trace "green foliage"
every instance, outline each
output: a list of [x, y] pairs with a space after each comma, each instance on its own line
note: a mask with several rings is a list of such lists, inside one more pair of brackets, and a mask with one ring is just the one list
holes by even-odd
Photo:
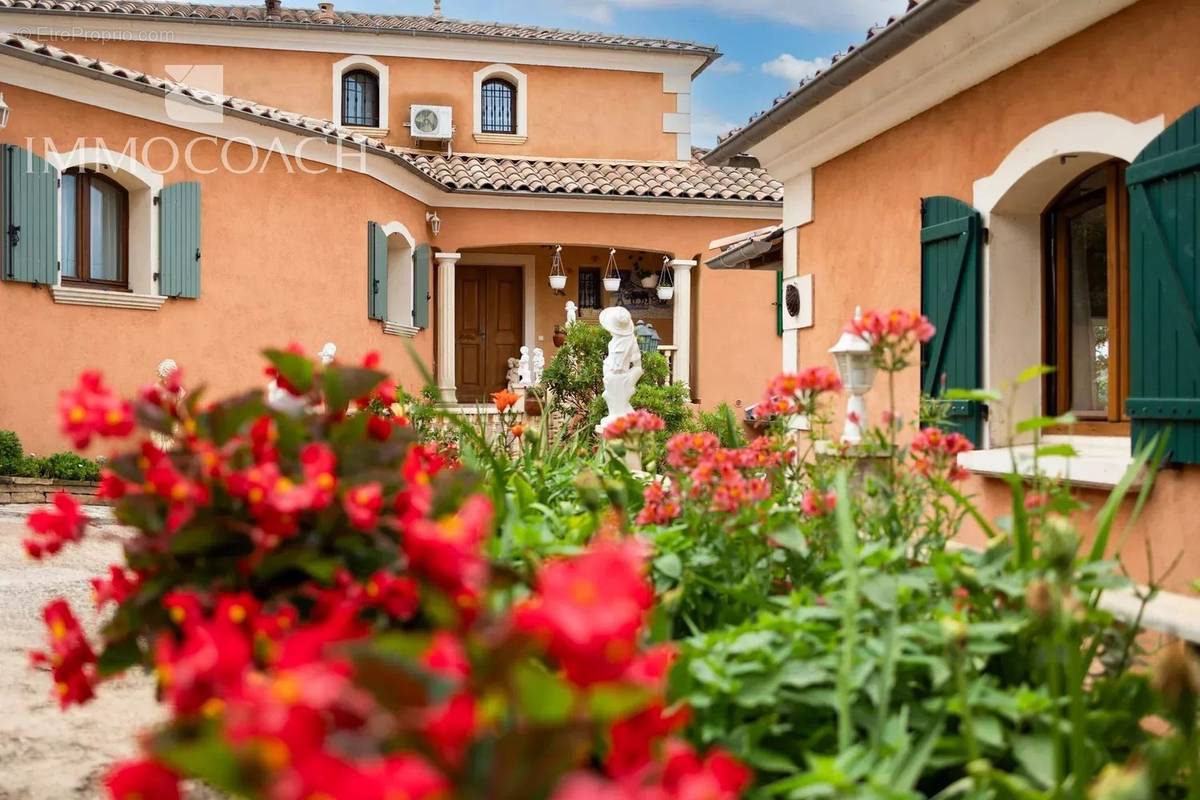
[[0, 431], [0, 475], [16, 477], [45, 478], [67, 480], [96, 481], [100, 480], [100, 467], [96, 462], [69, 452], [60, 452], [44, 458], [24, 454], [19, 437], [13, 431]]
[[698, 423], [701, 430], [712, 433], [717, 436], [722, 447], [731, 448], [744, 447], [747, 443], [742, 426], [735, 411], [726, 403], [722, 403], [713, 411], [700, 411], [698, 417]]

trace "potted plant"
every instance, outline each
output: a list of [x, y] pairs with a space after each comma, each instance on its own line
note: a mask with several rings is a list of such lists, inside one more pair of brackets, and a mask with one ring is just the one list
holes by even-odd
[[524, 411], [529, 416], [540, 416], [543, 411], [543, 404], [542, 399], [545, 391], [540, 384], [526, 388], [524, 398]]
[[566, 328], [560, 324], [554, 327], [552, 338], [552, 341], [555, 347], [562, 347], [566, 340]]
[[636, 267], [636, 277], [641, 287], [647, 289], [653, 289], [658, 285], [659, 277], [657, 273], [645, 270], [639, 263]]

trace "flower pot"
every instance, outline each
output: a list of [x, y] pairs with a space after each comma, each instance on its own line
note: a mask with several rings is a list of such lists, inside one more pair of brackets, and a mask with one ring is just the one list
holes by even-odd
[[542, 403], [539, 397], [527, 390], [525, 395], [524, 408], [525, 413], [530, 416], [541, 416], [543, 408]]
[[551, 275], [549, 278], [549, 282], [552, 289], [561, 291], [565, 288], [567, 280], [567, 275]]
[[562, 347], [566, 340], [566, 334], [561, 332], [555, 332], [552, 337], [552, 341], [555, 347]]
[[673, 298], [674, 286], [667, 286], [661, 285], [657, 287], [657, 296], [660, 301], [669, 301]]
[[652, 275], [647, 275], [640, 278], [640, 284], [642, 288], [651, 289], [655, 288], [658, 284], [659, 276], [651, 274]]
[[620, 288], [620, 277], [615, 278], [603, 278], [603, 286], [606, 292], [611, 293], [616, 293]]

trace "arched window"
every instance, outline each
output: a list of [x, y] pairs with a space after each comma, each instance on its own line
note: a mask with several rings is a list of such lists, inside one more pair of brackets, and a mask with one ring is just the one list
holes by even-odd
[[1049, 412], [1059, 414], [1069, 412], [1101, 433], [1099, 425], [1124, 422], [1128, 380], [1128, 196], [1124, 179], [1125, 162], [1111, 161], [1086, 172], [1062, 191], [1045, 212], [1046, 313], [1045, 344], [1047, 363], [1057, 368], [1046, 384]]
[[379, 77], [372, 72], [361, 69], [345, 72], [342, 77], [342, 114], [341, 125], [380, 128]]
[[64, 282], [95, 284], [124, 288], [128, 286], [129, 199], [126, 189], [110, 178], [94, 171], [74, 167], [62, 174], [62, 210], [61, 243], [62, 275]]
[[517, 89], [513, 84], [503, 78], [491, 78], [484, 81], [481, 88], [481, 133], [517, 134]]

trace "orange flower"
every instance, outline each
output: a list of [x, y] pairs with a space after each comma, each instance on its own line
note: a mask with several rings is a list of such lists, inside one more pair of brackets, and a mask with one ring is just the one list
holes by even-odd
[[525, 432], [526, 429], [524, 424], [520, 423], [516, 423], [509, 429], [511, 434], [516, 438], [521, 438]]
[[503, 412], [516, 405], [520, 397], [515, 393], [507, 389], [505, 389], [492, 394], [493, 401], [498, 411]]

